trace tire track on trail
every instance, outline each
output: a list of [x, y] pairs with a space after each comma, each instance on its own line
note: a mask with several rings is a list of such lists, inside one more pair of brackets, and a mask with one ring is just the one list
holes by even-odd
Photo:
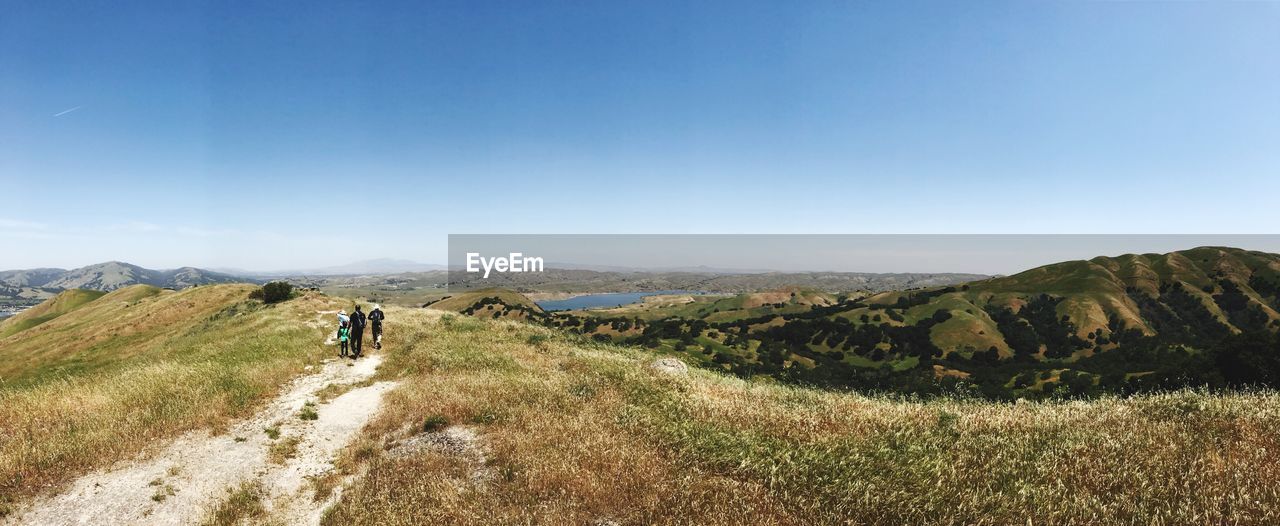
[[[354, 362], [337, 358], [325, 360], [317, 372], [294, 379], [281, 393], [254, 416], [231, 426], [225, 433], [213, 435], [207, 430], [187, 433], [147, 458], [118, 463], [113, 467], [83, 476], [55, 495], [39, 498], [0, 523], [7, 524], [38, 525], [115, 525], [120, 524], [165, 525], [199, 524], [234, 490], [246, 483], [257, 483], [263, 490], [263, 504], [270, 517], [283, 519], [287, 524], [317, 524], [328, 502], [314, 503], [309, 478], [331, 471], [337, 455], [381, 407], [382, 396], [397, 383], [384, 381], [360, 386], [371, 378], [382, 360], [381, 355], [368, 355]], [[325, 403], [318, 403], [317, 394], [331, 384], [351, 384], [353, 388]], [[271, 447], [296, 439], [295, 452], [281, 463], [272, 462]], [[307, 421], [299, 417], [305, 406], [313, 410], [316, 418]], [[278, 438], [271, 438], [266, 429], [278, 429]]]

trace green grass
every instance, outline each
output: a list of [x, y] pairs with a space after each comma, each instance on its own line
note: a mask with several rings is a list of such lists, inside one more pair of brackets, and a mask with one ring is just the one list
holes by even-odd
[[307, 421], [313, 421], [319, 418], [314, 402], [307, 402], [297, 416], [302, 420]]
[[4, 338], [50, 321], [75, 310], [94, 300], [104, 296], [105, 292], [87, 290], [74, 289], [63, 292], [51, 299], [5, 320], [0, 323], [0, 339]]

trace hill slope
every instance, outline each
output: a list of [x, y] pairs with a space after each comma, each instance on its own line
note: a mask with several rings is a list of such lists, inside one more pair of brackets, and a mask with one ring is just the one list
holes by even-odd
[[0, 339], [52, 320], [70, 312], [106, 294], [105, 292], [74, 289], [65, 291], [46, 301], [13, 317], [0, 321]]
[[0, 271], [0, 284], [16, 287], [40, 287], [53, 280], [68, 271], [63, 269], [53, 268], [38, 268], [34, 269]]
[[[280, 304], [265, 305], [248, 297], [253, 285], [209, 285], [174, 292], [140, 284], [118, 289], [26, 330], [0, 339], [0, 491], [0, 517], [11, 499], [27, 496], [84, 472], [136, 454], [156, 440], [225, 424], [228, 419], [247, 415], [285, 383], [333, 349], [321, 344], [332, 331], [331, 311], [350, 304], [312, 293]], [[53, 312], [59, 304], [51, 301], [46, 308]]]
[[484, 289], [459, 293], [425, 305], [431, 309], [450, 311], [491, 318], [502, 318], [522, 320], [540, 319], [545, 317], [545, 312], [533, 301], [521, 294], [503, 289]]
[[837, 303], [802, 305], [792, 302], [759, 305], [750, 294], [716, 302], [713, 309], [698, 305], [668, 310], [680, 317], [659, 319], [621, 311], [581, 314], [595, 321], [577, 321], [567, 314], [553, 317], [552, 325], [681, 354], [745, 375], [766, 374], [825, 384], [898, 390], [936, 390], [949, 381], [975, 383], [991, 396], [1038, 396], [1065, 389], [1076, 394], [1197, 384], [1273, 383], [1269, 377], [1247, 372], [1240, 358], [1219, 351], [1261, 353], [1280, 326], [1280, 255], [1220, 247], [1203, 247], [1164, 254], [1126, 255], [1052, 264], [1009, 276], [946, 287], [884, 293]]
[[[944, 399], [918, 402], [740, 380], [711, 371], [655, 366], [653, 355], [643, 350], [589, 342], [565, 333], [512, 321], [432, 316], [420, 311], [395, 313], [398, 323], [381, 376], [402, 382], [384, 411], [366, 428], [364, 441], [340, 463], [361, 474], [343, 493], [322, 524], [959, 524], [992, 523], [1107, 524], [1166, 522], [1265, 523], [1280, 509], [1275, 470], [1258, 469], [1277, 459], [1269, 426], [1275, 425], [1275, 395], [1209, 395], [1188, 393], [1075, 403], [995, 404]], [[1237, 500], [1229, 487], [1261, 497]], [[1237, 424], [1250, 431], [1214, 435]]]
[[[1005, 309], [1018, 316], [1031, 303], [1046, 295], [1053, 298], [1052, 312], [1068, 335], [1088, 339], [1092, 335], [1110, 337], [1124, 331], [1136, 331], [1149, 336], [1162, 335], [1192, 343], [1205, 341], [1229, 333], [1273, 330], [1279, 326], [1280, 255], [1220, 247], [1203, 247], [1164, 254], [1126, 255], [1060, 263], [1037, 268], [1012, 276], [971, 283], [966, 291], [940, 295], [939, 298], [958, 298], [975, 306]], [[1078, 348], [1109, 348], [1112, 344], [1095, 342]]]

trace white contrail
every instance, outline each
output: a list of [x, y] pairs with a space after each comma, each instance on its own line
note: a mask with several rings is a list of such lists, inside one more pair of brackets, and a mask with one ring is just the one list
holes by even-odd
[[77, 106], [60, 112], [53, 115], [55, 117], [60, 117], [80, 109], [84, 106]]

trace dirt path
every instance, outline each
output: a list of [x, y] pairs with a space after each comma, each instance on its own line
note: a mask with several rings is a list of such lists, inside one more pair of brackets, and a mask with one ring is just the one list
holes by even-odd
[[[381, 382], [355, 387], [325, 404], [315, 399], [319, 391], [330, 384], [360, 384], [373, 376], [382, 356], [369, 355], [357, 361], [330, 359], [317, 372], [297, 378], [282, 393], [255, 416], [232, 427], [228, 432], [213, 437], [208, 431], [188, 433], [146, 460], [118, 464], [109, 470], [83, 476], [58, 495], [37, 500], [3, 523], [30, 525], [111, 524], [183, 525], [200, 523], [236, 489], [247, 483], [258, 483], [265, 493], [264, 504], [273, 518], [284, 524], [316, 524], [328, 502], [314, 503], [308, 478], [329, 471], [337, 454], [379, 409], [383, 394], [394, 386], [394, 382]], [[315, 420], [299, 418], [304, 409], [314, 409]], [[281, 460], [279, 451], [293, 449], [292, 457]], [[278, 430], [278, 439], [268, 436], [267, 429]], [[272, 447], [277, 448], [276, 462], [272, 460]], [[296, 449], [282, 445], [296, 442]]]

